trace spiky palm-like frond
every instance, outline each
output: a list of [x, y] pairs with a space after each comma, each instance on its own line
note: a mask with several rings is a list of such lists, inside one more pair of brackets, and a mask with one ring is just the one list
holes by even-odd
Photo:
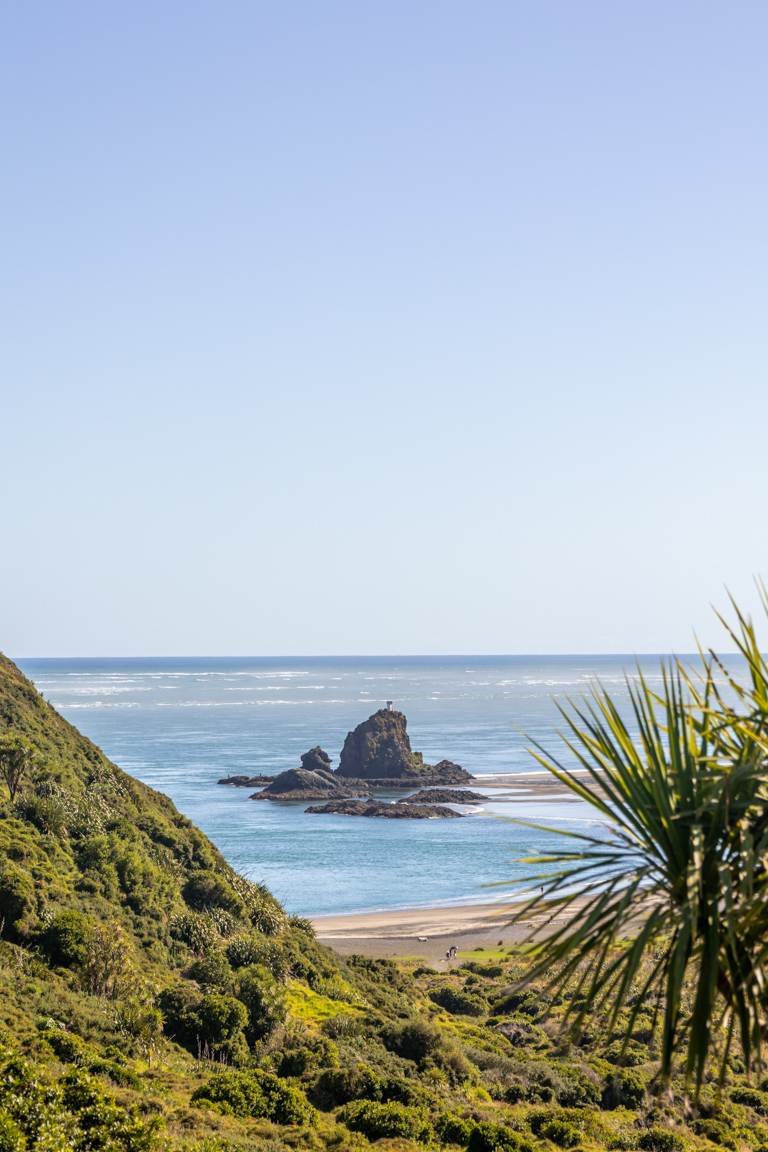
[[[661, 1073], [668, 1077], [676, 1053], [684, 1054], [686, 1071], [699, 1087], [717, 1035], [723, 1061], [736, 1034], [748, 1067], [760, 1063], [768, 992], [768, 665], [759, 652], [752, 623], [739, 613], [732, 636], [747, 659], [751, 682], [742, 688], [711, 653], [692, 674], [676, 663], [662, 665], [662, 688], [655, 692], [641, 674], [628, 682], [630, 717], [628, 724], [609, 694], [597, 686], [585, 706], [560, 708], [568, 729], [564, 740], [579, 769], [571, 770], [538, 746], [533, 755], [572, 792], [598, 812], [604, 824], [598, 834], [568, 832], [569, 848], [527, 862], [547, 866], [545, 885], [519, 910], [517, 921], [544, 912], [546, 924], [533, 937], [534, 962], [526, 981], [548, 975], [552, 985], [566, 991], [575, 1004], [570, 1020], [577, 1025], [590, 1006], [604, 1006], [612, 1030], [621, 1012], [628, 1009], [628, 1036], [639, 1012], [652, 1001], [661, 1024]], [[554, 927], [564, 910], [572, 913], [561, 927]]]

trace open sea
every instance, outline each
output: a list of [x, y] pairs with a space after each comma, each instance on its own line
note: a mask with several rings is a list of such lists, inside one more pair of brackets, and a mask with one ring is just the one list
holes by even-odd
[[[171, 797], [180, 810], [204, 830], [236, 869], [269, 887], [292, 913], [310, 915], [509, 898], [509, 889], [492, 887], [500, 882], [519, 883], [531, 870], [519, 859], [551, 847], [557, 835], [512, 824], [510, 816], [561, 828], [584, 827], [591, 814], [582, 804], [561, 802], [489, 803], [463, 821], [380, 820], [304, 814], [304, 805], [249, 801], [250, 790], [218, 786], [217, 779], [234, 773], [273, 774], [299, 764], [299, 754], [320, 743], [336, 763], [346, 733], [389, 699], [407, 715], [412, 746], [432, 762], [448, 757], [477, 775], [537, 770], [528, 750], [532, 738], [559, 755], [557, 700], [582, 697], [596, 677], [622, 702], [626, 700], [625, 670], [632, 674], [638, 665], [632, 656], [460, 657], [391, 658], [31, 659], [17, 662], [50, 702], [126, 771]], [[658, 657], [642, 657], [639, 664], [652, 683], [659, 683]]]

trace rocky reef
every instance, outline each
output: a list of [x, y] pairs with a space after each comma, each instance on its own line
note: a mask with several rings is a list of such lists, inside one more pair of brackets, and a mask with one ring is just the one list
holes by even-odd
[[407, 730], [407, 720], [402, 712], [387, 707], [376, 712], [347, 734], [335, 777], [366, 781], [410, 781], [416, 783], [462, 783], [473, 779], [464, 769], [448, 760], [443, 760], [433, 766], [425, 764], [421, 753], [412, 750]]
[[423, 789], [412, 795], [396, 800], [398, 804], [452, 804], [471, 805], [486, 802], [487, 797], [479, 793], [464, 789], [434, 788]]
[[259, 785], [268, 784], [275, 778], [267, 775], [256, 775], [252, 776], [242, 775], [233, 775], [231, 776], [219, 779], [217, 783], [221, 785], [227, 785], [237, 787], [255, 787]]
[[[253, 794], [250, 798], [256, 800], [295, 801], [321, 800], [332, 798], [338, 799], [368, 795], [368, 788], [363, 784], [354, 784], [339, 780], [330, 770], [330, 759], [321, 748], [315, 747], [301, 757], [302, 767], [288, 770], [271, 779], [267, 787]], [[309, 768], [310, 764], [318, 767]]]
[[443, 805], [435, 804], [411, 804], [401, 801], [390, 803], [374, 800], [346, 799], [344, 800], [333, 800], [321, 805], [310, 806], [305, 811], [311, 814], [337, 814], [375, 818], [405, 819], [461, 818], [463, 814]]

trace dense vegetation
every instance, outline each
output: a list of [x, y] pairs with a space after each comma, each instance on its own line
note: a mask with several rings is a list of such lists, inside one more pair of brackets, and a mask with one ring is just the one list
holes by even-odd
[[602, 1148], [667, 1152], [701, 1149], [768, 1149], [768, 1082], [746, 1079], [737, 1057], [729, 1057], [722, 1088], [706, 1068], [698, 1107], [690, 1108], [680, 1074], [658, 1092], [659, 1034], [642, 988], [654, 956], [643, 956], [618, 1013], [603, 1005], [584, 1014], [577, 1033], [561, 1031], [562, 1016], [574, 1004], [573, 984], [549, 993], [542, 982], [522, 987], [531, 960], [512, 946], [462, 957], [462, 965], [443, 975], [415, 962], [342, 958], [318, 945], [307, 922], [287, 917], [268, 892], [237, 877], [210, 843], [163, 797], [122, 773], [50, 707], [12, 663], [0, 658], [0, 987], [0, 1152], [76, 1152], [161, 1149], [213, 1152], [347, 1149], [451, 1146], [477, 1152]]

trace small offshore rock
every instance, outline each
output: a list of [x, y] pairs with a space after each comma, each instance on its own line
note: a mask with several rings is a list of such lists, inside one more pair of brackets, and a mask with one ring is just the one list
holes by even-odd
[[307, 771], [331, 774], [331, 757], [319, 746], [315, 746], [305, 753], [300, 758], [302, 768]]
[[246, 775], [233, 775], [228, 777], [219, 779], [217, 783], [223, 785], [228, 785], [236, 787], [254, 787], [265, 784], [269, 784], [274, 778], [273, 776], [263, 775], [248, 776]]
[[285, 770], [273, 779], [267, 787], [251, 796], [252, 800], [301, 801], [340, 798], [367, 794], [367, 789], [342, 787], [331, 774], [324, 772], [308, 771], [303, 768]]
[[464, 789], [438, 788], [423, 788], [416, 793], [397, 800], [397, 804], [425, 804], [423, 803], [475, 805], [485, 802], [487, 797], [479, 793]]
[[373, 800], [349, 800], [333, 800], [321, 805], [310, 806], [304, 811], [311, 814], [336, 814], [374, 818], [407, 819], [460, 818], [463, 814], [443, 805], [432, 805], [422, 804], [410, 805], [401, 801], [390, 803]]

